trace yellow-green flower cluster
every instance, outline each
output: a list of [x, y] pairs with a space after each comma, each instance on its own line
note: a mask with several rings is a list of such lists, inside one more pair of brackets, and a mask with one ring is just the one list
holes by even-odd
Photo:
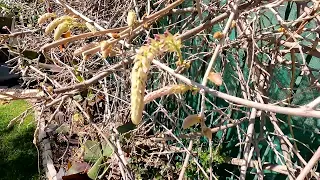
[[[181, 41], [179, 40], [168, 32], [163, 35], [156, 35], [155, 39], [151, 39], [149, 45], [143, 46], [140, 48], [136, 56], [134, 65], [132, 69], [131, 80], [131, 119], [134, 124], [138, 124], [141, 122], [143, 109], [144, 109], [144, 97], [146, 85], [147, 77], [150, 68], [151, 62], [154, 58], [156, 56], [166, 51], [171, 52], [176, 52], [181, 60]], [[182, 87], [174, 88], [171, 91], [176, 92], [181, 91], [181, 89], [188, 90], [181, 86]]]
[[147, 78], [147, 75], [150, 68], [151, 62], [153, 59], [156, 53], [157, 48], [156, 50], [148, 46], [143, 46], [139, 49], [138, 53], [135, 58], [135, 63], [132, 69], [131, 80], [131, 119], [134, 124], [139, 124], [142, 118], [142, 114], [144, 107], [144, 96]]
[[48, 24], [45, 30], [45, 34], [49, 34], [50, 33], [60, 25], [65, 22], [69, 22], [69, 23], [73, 21], [73, 18], [69, 16], [65, 15], [67, 16], [62, 16], [58, 18], [53, 20], [52, 22]]
[[159, 39], [159, 42], [163, 45], [162, 50], [168, 52], [175, 52], [178, 58], [178, 61], [175, 63], [179, 66], [184, 64], [184, 62], [182, 56], [181, 49], [182, 45], [181, 40], [167, 31], [162, 35], [158, 35], [157, 34], [156, 39]]

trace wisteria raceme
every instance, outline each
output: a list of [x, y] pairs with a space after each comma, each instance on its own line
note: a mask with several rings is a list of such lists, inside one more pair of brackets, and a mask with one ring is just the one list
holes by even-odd
[[144, 98], [144, 103], [146, 104], [152, 101], [153, 100], [166, 95], [175, 94], [180, 94], [184, 93], [189, 90], [193, 90], [194, 88], [191, 86], [186, 85], [182, 84], [178, 84], [180, 85], [176, 85], [166, 86], [162, 88], [147, 94]]
[[182, 45], [181, 40], [182, 39], [178, 39], [174, 34], [173, 36], [170, 32], [166, 31], [165, 34], [161, 35], [156, 35], [156, 39], [159, 40], [160, 43], [162, 47], [161, 46], [162, 51], [175, 52], [178, 57], [177, 65], [182, 65], [184, 64], [183, 61], [181, 50]]
[[56, 29], [55, 28], [54, 36], [54, 40], [58, 40], [61, 36], [61, 35], [69, 30], [71, 26], [71, 23], [67, 21], [64, 22], [58, 25]]
[[43, 15], [39, 17], [38, 22], [39, 25], [43, 24], [45, 22], [49, 19], [51, 18], [55, 18], [56, 16], [56, 14], [54, 13], [47, 13], [43, 14]]
[[148, 72], [150, 68], [151, 62], [153, 59], [156, 52], [153, 51], [150, 47], [146, 46], [142, 46], [139, 50], [138, 53], [135, 58], [135, 63], [132, 69], [131, 80], [131, 119], [134, 124], [138, 124], [141, 122], [143, 109], [144, 109], [144, 96], [147, 78]]
[[45, 34], [49, 34], [50, 33], [59, 25], [65, 21], [72, 21], [73, 19], [72, 17], [68, 16], [62, 16], [54, 20], [50, 23], [48, 25], [45, 30]]
[[[134, 124], [139, 124], [142, 119], [142, 114], [144, 107], [144, 97], [147, 78], [148, 70], [149, 72], [151, 62], [155, 56], [160, 54], [166, 51], [173, 52], [177, 52], [180, 60], [182, 60], [181, 52], [180, 47], [181, 49], [181, 41], [179, 41], [167, 31], [165, 35], [159, 35], [155, 36], [155, 39], [150, 39], [149, 44], [140, 48], [135, 58], [135, 63], [132, 69], [131, 80], [131, 119]], [[178, 93], [189, 89], [184, 86], [180, 86], [177, 88], [172, 88], [170, 91], [174, 93]]]
[[137, 22], [137, 18], [136, 14], [134, 10], [131, 10], [128, 12], [127, 21], [129, 27], [133, 27], [136, 22]]
[[201, 122], [202, 119], [200, 115], [196, 114], [192, 114], [194, 115], [190, 115], [185, 118], [182, 125], [182, 128], [185, 129], [189, 128], [194, 125]]

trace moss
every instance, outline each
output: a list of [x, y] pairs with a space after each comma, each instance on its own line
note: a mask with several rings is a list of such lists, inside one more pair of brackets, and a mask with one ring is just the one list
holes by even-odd
[[17, 116], [24, 111], [30, 106], [26, 101], [18, 100], [19, 101], [14, 101], [4, 105], [0, 105], [0, 170], [0, 179], [4, 180], [8, 179], [12, 180], [19, 179], [38, 179], [37, 156], [37, 151], [35, 147], [32, 142], [33, 138], [33, 134], [35, 127], [33, 120], [33, 114], [27, 116], [24, 121], [21, 125], [17, 125], [11, 129], [7, 129], [7, 126], [11, 119]]

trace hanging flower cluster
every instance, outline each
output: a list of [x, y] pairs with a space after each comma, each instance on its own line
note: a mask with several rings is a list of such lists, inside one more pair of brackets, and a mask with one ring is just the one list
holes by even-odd
[[[154, 58], [164, 52], [175, 52], [178, 57], [178, 60], [182, 65], [183, 63], [181, 48], [182, 45], [180, 40], [175, 36], [171, 34], [167, 31], [162, 35], [156, 35], [155, 38], [150, 40], [148, 45], [143, 46], [139, 49], [137, 53], [134, 61], [134, 65], [132, 69], [131, 78], [131, 119], [134, 124], [139, 124], [141, 121], [145, 102], [144, 101], [144, 97], [146, 85], [147, 78], [151, 63]], [[183, 89], [181, 85], [180, 89]], [[177, 91], [176, 89], [172, 91]]]

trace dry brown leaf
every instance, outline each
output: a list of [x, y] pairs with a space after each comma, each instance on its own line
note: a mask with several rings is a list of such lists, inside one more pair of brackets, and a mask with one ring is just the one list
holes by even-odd
[[189, 128], [194, 125], [198, 123], [200, 123], [201, 119], [202, 119], [200, 115], [196, 114], [192, 115], [190, 115], [185, 118], [182, 125], [183, 129], [185, 129]]
[[221, 86], [223, 81], [220, 73], [210, 72], [208, 76], [208, 79], [212, 82], [218, 86]]
[[202, 131], [203, 135], [209, 139], [210, 140], [212, 140], [212, 134], [211, 129], [207, 127], [203, 127]]
[[213, 36], [215, 39], [220, 39], [224, 37], [224, 34], [222, 32], [218, 31], [219, 32], [215, 32]]

